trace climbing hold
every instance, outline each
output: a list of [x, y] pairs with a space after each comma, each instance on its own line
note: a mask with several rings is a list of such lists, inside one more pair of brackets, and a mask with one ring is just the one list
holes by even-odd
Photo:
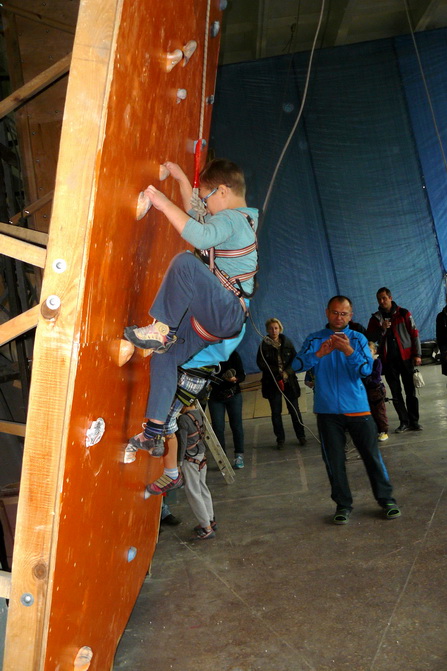
[[111, 342], [109, 346], [109, 352], [114, 363], [120, 367], [124, 366], [128, 362], [132, 356], [135, 350], [134, 345], [128, 341], [124, 339], [116, 339]]
[[130, 562], [136, 557], [137, 553], [137, 548], [133, 546], [131, 546], [128, 551], [127, 556], [127, 561]]
[[41, 313], [44, 318], [48, 320], [54, 321], [58, 315], [60, 311], [61, 302], [60, 298], [56, 295], [50, 295], [41, 305]]
[[166, 55], [166, 63], [165, 67], [167, 72], [171, 72], [174, 67], [182, 60], [183, 56], [183, 50], [177, 49], [172, 52], [168, 52]]
[[220, 10], [223, 11], [227, 8], [228, 4], [228, 1], [226, 0], [220, 0], [219, 7]]
[[182, 66], [185, 67], [188, 63], [192, 55], [193, 55], [197, 48], [197, 43], [195, 40], [191, 40], [185, 45], [184, 45], [182, 50], [183, 54], [183, 59]]
[[185, 100], [187, 96], [187, 90], [185, 89], [178, 89], [177, 92], [177, 103], [179, 103], [183, 100]]
[[213, 95], [211, 95], [206, 98], [206, 103], [211, 105], [214, 104], [215, 98], [215, 96]]
[[90, 426], [86, 433], [86, 437], [85, 444], [86, 442], [86, 447], [90, 447], [98, 443], [102, 438], [104, 434], [105, 430], [105, 422], [103, 418], [99, 418], [93, 421]]
[[219, 34], [220, 30], [220, 23], [219, 21], [215, 21], [213, 22], [212, 22], [210, 30], [211, 37], [214, 38]]
[[166, 165], [162, 164], [161, 164], [159, 168], [159, 180], [162, 181], [166, 179], [170, 174], [170, 172]]
[[136, 211], [136, 220], [141, 220], [147, 213], [150, 208], [151, 208], [152, 204], [149, 197], [145, 191], [141, 191], [139, 194], [138, 199]]
[[74, 662], [74, 671], [86, 671], [90, 668], [90, 664], [93, 657], [93, 653], [92, 649], [88, 646], [84, 646], [79, 649]]

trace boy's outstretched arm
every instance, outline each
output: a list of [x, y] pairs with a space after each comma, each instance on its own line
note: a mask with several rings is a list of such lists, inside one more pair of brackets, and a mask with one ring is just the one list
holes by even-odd
[[182, 210], [165, 196], [162, 192], [158, 191], [153, 185], [147, 187], [144, 193], [149, 197], [154, 207], [162, 212], [181, 235], [186, 224], [190, 217], [187, 213]]
[[191, 200], [193, 189], [191, 184], [187, 176], [179, 165], [173, 162], [167, 161], [164, 165], [166, 166], [170, 173], [173, 178], [179, 183], [180, 193], [185, 211], [191, 210]]

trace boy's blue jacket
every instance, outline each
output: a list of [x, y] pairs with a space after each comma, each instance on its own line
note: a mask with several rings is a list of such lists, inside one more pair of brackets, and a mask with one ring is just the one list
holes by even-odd
[[314, 413], [339, 414], [361, 413], [370, 411], [367, 395], [362, 379], [372, 373], [373, 360], [366, 337], [361, 334], [346, 327], [343, 331], [348, 337], [354, 352], [348, 357], [342, 352], [335, 350], [330, 354], [319, 359], [315, 354], [319, 349], [323, 341], [327, 340], [333, 333], [331, 329], [325, 328], [308, 336], [292, 363], [292, 367], [297, 373], [313, 368], [315, 376], [314, 401]]

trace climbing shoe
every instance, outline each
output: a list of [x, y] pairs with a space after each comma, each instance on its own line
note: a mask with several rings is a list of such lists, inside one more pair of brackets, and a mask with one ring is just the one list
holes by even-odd
[[163, 494], [171, 490], [181, 487], [184, 483], [183, 478], [181, 473], [179, 473], [178, 477], [174, 479], [165, 474], [164, 474], [153, 483], [147, 485], [146, 490], [149, 494], [156, 495]]
[[165, 448], [164, 441], [161, 435], [154, 436], [149, 438], [145, 436], [143, 432], [136, 435], [129, 439], [128, 445], [137, 450], [143, 450], [148, 451], [151, 455], [155, 457], [159, 457], [163, 456], [165, 452]]
[[169, 326], [161, 322], [155, 321], [151, 324], [143, 327], [139, 327], [135, 325], [126, 327], [124, 331], [124, 337], [130, 342], [140, 349], [151, 350], [155, 353], [165, 353], [177, 340], [176, 336], [169, 336]]

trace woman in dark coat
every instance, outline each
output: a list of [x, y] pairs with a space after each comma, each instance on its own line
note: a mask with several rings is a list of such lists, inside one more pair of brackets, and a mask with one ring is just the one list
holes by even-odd
[[294, 346], [290, 339], [283, 334], [283, 327], [279, 319], [271, 318], [266, 321], [267, 336], [265, 336], [258, 350], [257, 357], [257, 364], [262, 372], [262, 394], [264, 398], [269, 399], [273, 429], [276, 437], [278, 449], [284, 447], [285, 435], [281, 414], [283, 395], [286, 400], [288, 410], [291, 416], [294, 430], [300, 445], [306, 444], [306, 438], [298, 401], [301, 391], [295, 372], [291, 369], [291, 364], [296, 354]]

